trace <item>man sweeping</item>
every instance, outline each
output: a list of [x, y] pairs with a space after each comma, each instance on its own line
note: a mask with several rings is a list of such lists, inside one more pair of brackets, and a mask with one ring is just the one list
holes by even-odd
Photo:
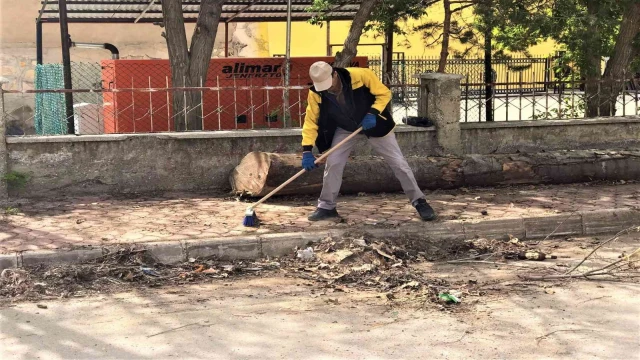
[[[401, 184], [404, 191], [422, 219], [427, 221], [435, 220], [436, 215], [418, 186], [412, 171], [399, 148], [394, 132], [395, 124], [391, 116], [388, 105], [391, 99], [391, 92], [369, 68], [334, 68], [326, 62], [316, 62], [310, 68], [309, 73], [314, 85], [309, 92], [305, 119], [302, 131], [302, 142], [303, 150], [302, 167], [309, 172], [316, 167], [312, 149], [315, 144], [322, 153], [339, 143], [360, 127], [375, 151], [384, 158]], [[357, 141], [358, 135], [327, 156], [323, 181], [323, 186], [317, 208], [309, 217], [310, 222], [338, 217], [336, 202], [342, 182], [343, 171], [349, 156]]]

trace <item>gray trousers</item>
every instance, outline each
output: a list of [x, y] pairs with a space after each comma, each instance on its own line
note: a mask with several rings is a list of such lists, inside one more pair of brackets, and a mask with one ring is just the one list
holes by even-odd
[[[403, 190], [411, 202], [425, 197], [417, 184], [412, 171], [403, 155], [395, 137], [395, 133], [391, 132], [387, 136], [379, 138], [370, 137], [368, 141], [376, 152], [383, 157], [394, 173], [396, 177], [400, 182]], [[343, 171], [349, 156], [358, 140], [358, 135], [337, 149], [327, 157], [323, 181], [323, 188], [318, 203], [318, 207], [324, 209], [331, 210], [336, 208], [336, 200], [339, 193], [342, 182]], [[335, 133], [332, 143], [332, 147], [349, 136], [351, 132], [338, 128]]]

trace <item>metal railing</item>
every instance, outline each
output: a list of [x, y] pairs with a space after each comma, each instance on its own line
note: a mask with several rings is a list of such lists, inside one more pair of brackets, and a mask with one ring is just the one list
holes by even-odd
[[[26, 112], [18, 114], [6, 112], [2, 114], [10, 124], [17, 116], [28, 116], [22, 122], [29, 123], [38, 135], [67, 134], [72, 127], [75, 134], [142, 133], [187, 130], [224, 130], [285, 128], [300, 127], [304, 119], [309, 83], [299, 76], [291, 78], [288, 107], [283, 99], [286, 90], [279, 77], [252, 69], [247, 76], [224, 76], [222, 69], [217, 69], [222, 75], [210, 76], [198, 86], [184, 87], [172, 87], [166, 68], [129, 66], [116, 75], [96, 63], [73, 63], [72, 76], [75, 89], [65, 90], [60, 86], [36, 90], [4, 90], [3, 96], [35, 96], [35, 110], [31, 115]], [[590, 85], [570, 74], [568, 78], [558, 79], [547, 69], [542, 76], [530, 68], [514, 73], [513, 69], [498, 74], [494, 83], [486, 84], [467, 74], [461, 83], [460, 122], [478, 122], [487, 120], [487, 109], [490, 104], [492, 120], [498, 121], [542, 120], [580, 118], [587, 116], [627, 116], [640, 114], [639, 98], [640, 75], [636, 74], [615, 82], [622, 90], [614, 99], [606, 92], [609, 85], [599, 81]], [[395, 121], [400, 122], [404, 116], [417, 116], [417, 103], [420, 96], [419, 79], [409, 74], [413, 71], [423, 70], [422, 65], [437, 66], [435, 59], [409, 59], [405, 60], [404, 69], [397, 67], [396, 81], [389, 85], [393, 91], [392, 106]], [[74, 114], [71, 118], [65, 114], [64, 93], [73, 93]], [[456, 62], [467, 69], [480, 65], [478, 59]], [[368, 65], [376, 71], [375, 58]], [[487, 84], [493, 91], [487, 98]], [[20, 135], [19, 131], [10, 130], [11, 135]], [[404, 78], [400, 71], [407, 71]]]
[[[75, 134], [101, 134], [171, 132], [177, 129], [213, 131], [217, 130], [260, 129], [301, 127], [306, 108], [307, 85], [296, 85], [296, 79], [292, 79], [293, 85], [287, 87], [275, 85], [258, 86], [251, 81], [247, 85], [187, 87], [168, 87], [84, 89], [68, 89], [10, 90], [2, 91], [2, 96], [21, 94], [36, 94], [36, 99], [49, 95], [57, 96], [48, 104], [44, 101], [36, 101], [36, 110], [32, 116], [24, 121], [36, 124], [37, 135], [59, 135], [68, 134], [72, 122]], [[84, 102], [74, 102], [74, 117], [66, 117], [63, 111], [50, 111], [52, 102], [59, 108], [64, 107], [64, 97], [65, 93], [71, 93], [75, 99], [82, 98]], [[181, 106], [179, 111], [175, 111], [178, 99], [195, 99], [185, 102], [187, 106]], [[289, 107], [284, 109], [283, 91], [289, 91]], [[4, 113], [5, 119], [10, 121], [11, 114]]]
[[[605, 80], [597, 81], [590, 84], [583, 81], [520, 82], [516, 83], [500, 83], [468, 82], [463, 80], [461, 84], [460, 122], [482, 122], [487, 120], [487, 104], [489, 104], [492, 112], [490, 118], [494, 121], [557, 120], [605, 116], [640, 116], [640, 76], [629, 79], [613, 81], [614, 87], [621, 89], [615, 97], [609, 91], [612, 82]], [[391, 85], [395, 94], [402, 93], [415, 95], [395, 98], [393, 102], [394, 118], [400, 119], [405, 116], [416, 116], [420, 89], [419, 85]], [[487, 98], [486, 93], [487, 84], [496, 90]]]

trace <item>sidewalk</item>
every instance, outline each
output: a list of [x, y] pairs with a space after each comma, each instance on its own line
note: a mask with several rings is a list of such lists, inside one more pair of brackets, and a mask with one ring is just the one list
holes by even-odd
[[[228, 198], [189, 194], [169, 194], [164, 196], [127, 199], [114, 196], [64, 198], [44, 200], [15, 200], [12, 208], [4, 210], [0, 218], [0, 254], [21, 251], [61, 249], [122, 243], [218, 238], [257, 233], [301, 232], [333, 228], [394, 227], [421, 222], [403, 194], [368, 194], [364, 196], [342, 196], [338, 209], [345, 220], [340, 223], [328, 222], [310, 223], [305, 218], [315, 207], [315, 197], [276, 198], [259, 207], [256, 211], [263, 224], [257, 228], [243, 228], [242, 222], [247, 203]], [[640, 208], [640, 183], [614, 185], [601, 185], [581, 184], [546, 186], [529, 186], [438, 191], [428, 194], [428, 200], [439, 214], [439, 221], [473, 222], [482, 220], [540, 216], [607, 209]]]

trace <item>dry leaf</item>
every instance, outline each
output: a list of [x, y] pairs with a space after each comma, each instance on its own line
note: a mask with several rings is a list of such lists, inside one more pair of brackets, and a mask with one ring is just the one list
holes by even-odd
[[376, 243], [377, 244], [372, 244], [373, 249], [380, 255], [391, 260], [395, 261], [398, 260], [394, 257], [396, 256], [391, 255], [382, 249], [382, 247], [385, 245]]

